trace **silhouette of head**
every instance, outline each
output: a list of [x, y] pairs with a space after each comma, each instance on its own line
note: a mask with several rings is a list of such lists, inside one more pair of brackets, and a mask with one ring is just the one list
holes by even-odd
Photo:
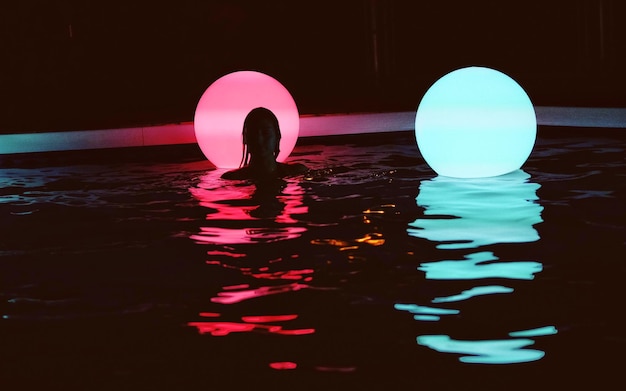
[[243, 132], [243, 150], [242, 165], [248, 164], [251, 156], [256, 155], [260, 156], [269, 155], [275, 159], [278, 155], [281, 135], [277, 118], [269, 109], [262, 107], [258, 107], [249, 112], [244, 121]]

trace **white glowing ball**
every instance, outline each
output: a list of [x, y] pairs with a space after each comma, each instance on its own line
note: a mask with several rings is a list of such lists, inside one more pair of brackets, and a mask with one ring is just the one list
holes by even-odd
[[537, 126], [534, 108], [527, 94], [518, 83], [503, 73], [486, 67], [468, 67], [451, 72], [436, 81], [428, 90], [418, 106], [415, 122], [415, 133], [418, 147], [427, 164], [439, 175], [460, 178], [490, 177], [506, 174], [521, 168], [531, 154], [536, 138]]
[[194, 121], [194, 127], [197, 143], [207, 159], [220, 168], [238, 168], [242, 158], [242, 131], [245, 118], [252, 109], [259, 107], [265, 107], [274, 113], [278, 120], [281, 133], [280, 150], [277, 160], [284, 161], [289, 155], [297, 142], [299, 130], [299, 115], [297, 107], [293, 98], [287, 89], [275, 79], [263, 73], [252, 71], [238, 71], [223, 76], [210, 85], [200, 99], [195, 112]]

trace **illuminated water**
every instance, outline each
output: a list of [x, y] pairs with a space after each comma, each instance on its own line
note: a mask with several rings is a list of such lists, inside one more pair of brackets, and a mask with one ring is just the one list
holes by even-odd
[[194, 149], [187, 155], [96, 159], [84, 154], [75, 159], [4, 161], [0, 177], [0, 383], [17, 389], [50, 388], [97, 390], [124, 389], [286, 389], [441, 389], [445, 387], [495, 389], [524, 386], [538, 388], [552, 384], [567, 388], [587, 384], [596, 387], [621, 381], [626, 343], [624, 313], [625, 244], [625, 139], [612, 130], [540, 128], [538, 144], [522, 171], [491, 179], [463, 180], [435, 177], [419, 156], [412, 134], [399, 133], [307, 141], [296, 146], [291, 160], [307, 164], [313, 172], [305, 179], [255, 185], [221, 180], [217, 171]]

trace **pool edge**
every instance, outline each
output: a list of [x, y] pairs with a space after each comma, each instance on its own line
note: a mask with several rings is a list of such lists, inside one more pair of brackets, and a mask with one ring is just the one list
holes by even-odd
[[[27, 153], [100, 149], [188, 144], [196, 144], [193, 122], [150, 126], [78, 131], [67, 131], [0, 135], [0, 155]], [[414, 130], [415, 111], [397, 112], [328, 114], [320, 115], [301, 115], [299, 138], [366, 133], [378, 133]], [[551, 126], [588, 127], [626, 129], [626, 108], [599, 108], [577, 107], [535, 106], [538, 125]]]

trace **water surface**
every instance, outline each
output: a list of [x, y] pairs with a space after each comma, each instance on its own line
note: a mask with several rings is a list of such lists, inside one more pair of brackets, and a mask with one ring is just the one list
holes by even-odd
[[619, 381], [625, 345], [623, 313], [625, 190], [624, 138], [609, 130], [543, 128], [530, 160], [518, 171], [501, 177], [478, 180], [458, 180], [436, 176], [420, 157], [412, 134], [399, 133], [302, 140], [289, 159], [312, 168], [305, 177], [258, 184], [220, 179], [221, 172], [196, 153], [172, 158], [41, 161], [34, 165], [14, 162], [0, 170], [0, 334], [2, 383], [27, 389], [39, 385], [69, 389], [230, 387], [316, 388], [337, 389], [459, 387], [498, 389], [517, 385], [556, 384], [566, 387]]

